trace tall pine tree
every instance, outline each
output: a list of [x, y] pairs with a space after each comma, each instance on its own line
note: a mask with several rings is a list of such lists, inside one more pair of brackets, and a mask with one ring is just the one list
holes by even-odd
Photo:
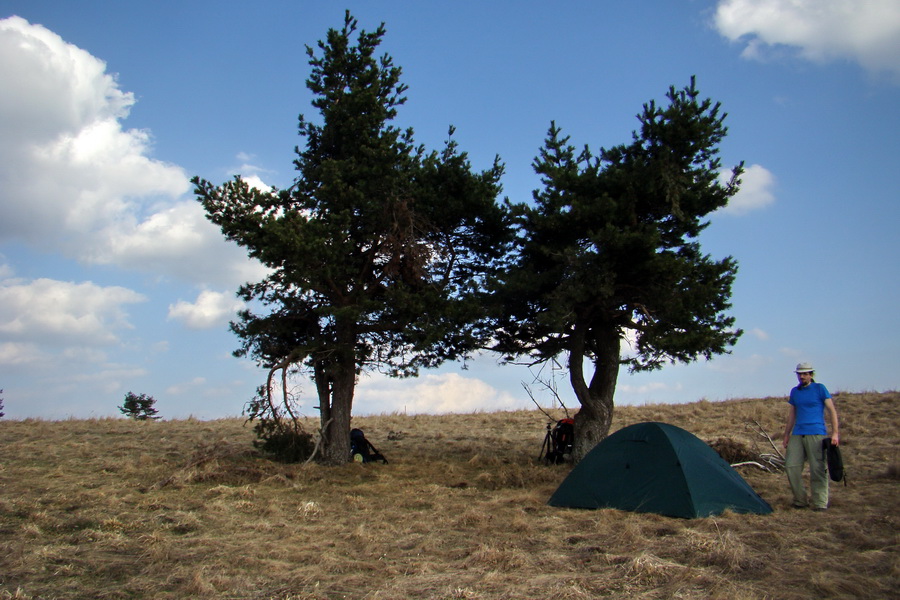
[[388, 55], [374, 56], [385, 33], [383, 25], [373, 32], [360, 31], [354, 41], [358, 22], [347, 12], [342, 30], [331, 29], [316, 49], [307, 47], [311, 74], [307, 82], [320, 117], [314, 121], [299, 117], [299, 133], [306, 145], [296, 149], [297, 180], [286, 190], [258, 191], [238, 177], [218, 187], [195, 177], [196, 194], [211, 221], [272, 271], [263, 281], [244, 285], [238, 294], [267, 308], [261, 315], [245, 310], [231, 327], [243, 342], [236, 354], [252, 356], [271, 373], [254, 406], [283, 416], [291, 411], [287, 398], [280, 413], [271, 393], [274, 373], [280, 369], [285, 387], [287, 370], [299, 367], [311, 377], [317, 391], [321, 421], [323, 461], [334, 464], [348, 461], [350, 421], [357, 375], [374, 367], [395, 376], [413, 375], [420, 369], [463, 357], [490, 335], [482, 317], [483, 283], [506, 252], [510, 231], [506, 210], [496, 202], [503, 167], [497, 159], [489, 170], [476, 173], [450, 136], [442, 150], [429, 152], [413, 143], [413, 132], [389, 125], [405, 100], [400, 70]]

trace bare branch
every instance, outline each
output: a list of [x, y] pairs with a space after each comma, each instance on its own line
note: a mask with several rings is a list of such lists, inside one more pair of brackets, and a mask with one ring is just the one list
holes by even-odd
[[304, 465], [310, 463], [318, 453], [321, 443], [325, 436], [325, 432], [331, 423], [333, 419], [329, 419], [319, 430], [319, 436], [316, 442], [313, 450], [310, 455], [304, 463]]
[[767, 439], [774, 451], [777, 456], [783, 463], [785, 459], [784, 455], [780, 452], [771, 438], [757, 420], [752, 420], [757, 429], [759, 434]]
[[523, 382], [521, 382], [522, 387], [523, 387], [530, 398], [535, 404], [540, 411], [548, 417], [551, 421], [555, 420], [549, 413], [545, 411], [535, 399], [531, 390], [529, 386]]

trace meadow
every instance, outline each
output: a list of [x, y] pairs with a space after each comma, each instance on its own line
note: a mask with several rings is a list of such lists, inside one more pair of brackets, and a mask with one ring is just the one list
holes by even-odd
[[[353, 422], [389, 460], [389, 464], [350, 464], [340, 467], [275, 463], [256, 454], [252, 429], [240, 419], [139, 422], [122, 419], [0, 421], [0, 599], [245, 599], [249, 600], [400, 599], [578, 599], [601, 598], [758, 600], [900, 598], [900, 512], [897, 505], [900, 488], [900, 393], [836, 394], [849, 485], [832, 483], [831, 508], [823, 513], [792, 509], [785, 475], [749, 465], [737, 469], [774, 510], [771, 516], [726, 514], [690, 520], [612, 510], [553, 509], [545, 503], [571, 467], [536, 462], [548, 419], [538, 410], [434, 416], [388, 415], [355, 418]], [[725, 438], [755, 454], [772, 451], [763, 431], [779, 442], [785, 414], [784, 397], [617, 408], [613, 430], [640, 421], [661, 421], [681, 426], [706, 441]]]

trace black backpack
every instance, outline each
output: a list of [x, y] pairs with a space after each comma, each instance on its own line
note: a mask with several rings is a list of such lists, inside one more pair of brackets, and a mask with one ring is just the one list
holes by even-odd
[[360, 462], [364, 463], [375, 462], [380, 462], [384, 464], [388, 462], [384, 456], [367, 440], [362, 430], [356, 428], [351, 430], [350, 435], [350, 457], [353, 462]]
[[572, 455], [574, 440], [574, 419], [570, 418], [565, 418], [556, 422], [555, 426], [548, 423], [547, 427], [547, 431], [539, 460], [543, 459], [548, 464], [559, 464], [564, 462]]
[[843, 480], [846, 485], [842, 455], [839, 446], [832, 444], [831, 438], [827, 437], [822, 440], [823, 458], [827, 464], [827, 470], [832, 481], [839, 482]]

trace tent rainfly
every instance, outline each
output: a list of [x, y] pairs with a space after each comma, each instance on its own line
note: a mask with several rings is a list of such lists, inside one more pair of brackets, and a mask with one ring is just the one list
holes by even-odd
[[703, 441], [681, 428], [664, 423], [647, 422], [628, 426], [614, 433], [598, 444], [576, 465], [549, 500], [550, 506], [593, 509], [612, 508], [630, 511], [656, 513], [672, 517], [693, 518], [717, 515], [728, 509], [738, 513], [770, 514], [772, 509], [727, 462]]

